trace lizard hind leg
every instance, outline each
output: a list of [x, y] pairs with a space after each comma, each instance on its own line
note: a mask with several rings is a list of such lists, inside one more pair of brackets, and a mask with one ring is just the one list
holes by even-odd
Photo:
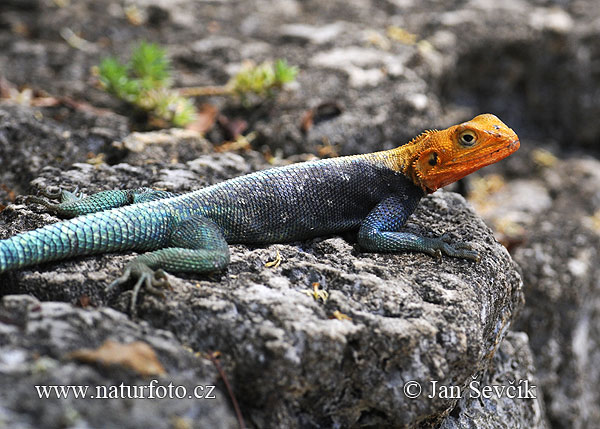
[[126, 283], [132, 278], [137, 278], [133, 291], [131, 302], [131, 313], [135, 315], [135, 305], [140, 290], [144, 286], [150, 293], [161, 294], [160, 288], [169, 287], [164, 271], [203, 273], [222, 270], [229, 264], [230, 257], [229, 248], [220, 228], [214, 221], [202, 216], [192, 216], [179, 222], [172, 233], [167, 247], [140, 255], [126, 266], [124, 274], [109, 285], [110, 288]]
[[84, 197], [78, 195], [77, 191], [73, 192], [62, 190], [55, 193], [50, 193], [46, 191], [42, 191], [42, 195], [48, 198], [60, 200], [57, 203], [51, 202], [36, 196], [28, 196], [25, 202], [39, 204], [45, 207], [49, 212], [64, 218], [69, 218], [133, 204], [151, 201], [175, 196], [175, 194], [166, 191], [154, 190], [150, 188], [136, 188], [138, 189], [120, 190], [111, 190], [103, 191]]

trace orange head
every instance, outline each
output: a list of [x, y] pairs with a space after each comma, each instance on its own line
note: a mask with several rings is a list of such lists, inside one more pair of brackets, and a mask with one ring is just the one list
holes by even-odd
[[428, 131], [416, 138], [410, 143], [397, 149], [399, 157], [403, 158], [400, 169], [425, 191], [429, 193], [456, 181], [481, 168], [505, 158], [517, 150], [520, 145], [519, 139], [516, 133], [495, 116], [491, 114], [481, 114], [467, 122], [437, 131]]

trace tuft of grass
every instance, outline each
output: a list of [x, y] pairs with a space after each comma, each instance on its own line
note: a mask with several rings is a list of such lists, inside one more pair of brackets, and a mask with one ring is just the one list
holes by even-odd
[[236, 96], [246, 105], [252, 104], [249, 102], [251, 96], [255, 96], [261, 99], [271, 97], [278, 91], [282, 89], [285, 84], [294, 81], [298, 73], [298, 68], [295, 66], [290, 66], [285, 59], [278, 59], [273, 63], [268, 61], [257, 65], [249, 60], [242, 65], [242, 69], [223, 86], [209, 86], [181, 88], [179, 91], [180, 95], [191, 96], [204, 96], [217, 95]]
[[156, 44], [142, 42], [133, 50], [130, 60], [125, 65], [113, 57], [103, 59], [98, 67], [97, 72], [101, 87], [109, 93], [147, 112], [150, 116], [161, 120], [178, 127], [182, 127], [193, 121], [196, 115], [196, 110], [192, 101], [182, 96], [176, 91], [172, 89], [171, 66], [166, 54], [166, 50]]
[[139, 88], [137, 82], [128, 78], [128, 68], [124, 65], [114, 58], [106, 58], [100, 63], [98, 73], [101, 86], [108, 92], [128, 102], [133, 102], [139, 92]]
[[284, 84], [294, 81], [298, 72], [298, 68], [294, 66], [288, 66], [286, 59], [278, 59], [274, 63], [268, 62], [264, 62], [258, 65], [249, 62], [244, 64], [242, 68], [225, 86], [231, 93], [236, 95], [243, 100], [250, 94], [254, 94], [262, 98], [269, 97], [282, 88]]
[[170, 72], [171, 65], [169, 60], [166, 55], [166, 50], [155, 44], [149, 44], [142, 41], [132, 53], [130, 64], [130, 68], [133, 74], [140, 82], [142, 89], [147, 90], [168, 87], [171, 85]]
[[239, 72], [229, 80], [226, 85], [175, 89], [172, 88], [171, 65], [164, 48], [152, 43], [141, 42], [133, 51], [130, 60], [124, 64], [114, 57], [104, 58], [96, 69], [101, 87], [107, 92], [149, 114], [149, 122], [171, 125], [182, 127], [194, 121], [198, 113], [192, 101], [186, 97], [213, 95], [237, 96], [244, 105], [250, 105], [250, 97], [266, 98], [271, 97], [287, 83], [294, 81], [298, 72], [298, 67], [288, 65], [287, 60], [279, 59], [274, 62], [264, 62], [257, 65], [251, 62], [245, 63]]
[[288, 65], [287, 60], [283, 59], [278, 59], [275, 63], [275, 82], [280, 85], [286, 84], [294, 81], [299, 71], [297, 66], [292, 66]]

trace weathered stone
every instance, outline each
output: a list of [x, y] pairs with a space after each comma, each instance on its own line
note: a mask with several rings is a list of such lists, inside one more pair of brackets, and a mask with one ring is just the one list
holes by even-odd
[[[200, 276], [195, 275], [168, 276], [174, 290], [165, 292], [166, 299], [143, 293], [138, 306], [139, 315], [156, 327], [173, 332], [179, 340], [197, 350], [220, 350], [236, 394], [248, 418], [259, 427], [303, 424], [328, 425], [413, 425], [425, 419], [443, 415], [453, 407], [457, 399], [429, 398], [408, 399], [402, 390], [405, 383], [413, 379], [425, 385], [432, 378], [446, 384], [463, 384], [475, 373], [486, 368], [522, 301], [521, 280], [506, 250], [493, 239], [490, 231], [466, 205], [462, 197], [452, 193], [440, 192], [424, 199], [407, 229], [426, 234], [449, 233], [454, 239], [472, 242], [483, 258], [479, 263], [451, 258], [436, 259], [423, 254], [376, 254], [359, 252], [353, 237], [324, 237], [303, 242], [260, 247], [233, 245], [231, 266], [222, 273]], [[111, 304], [127, 312], [131, 292], [116, 297], [104, 289], [134, 254], [81, 257], [3, 275], [4, 291], [32, 294], [40, 299], [76, 303], [84, 296], [96, 307]], [[232, 154], [215, 154], [206, 162], [200, 158], [185, 164], [154, 164], [154, 168], [78, 165], [75, 170], [62, 173], [48, 167], [35, 182], [41, 188], [69, 183], [87, 193], [103, 186], [87, 187], [86, 182], [117, 187], [114, 182], [125, 183], [130, 187], [159, 184], [171, 191], [187, 190], [217, 173], [240, 174], [248, 172], [241, 156], [232, 163]], [[46, 223], [52, 218], [23, 206], [12, 206], [1, 213], [4, 237], [24, 228]], [[326, 303], [306, 295], [316, 283], [330, 294]], [[283, 262], [275, 269], [264, 265], [280, 254]], [[350, 320], [335, 320], [336, 311], [345, 314]], [[258, 160], [255, 153], [245, 157]]]
[[503, 341], [489, 368], [470, 380], [467, 386], [462, 389], [462, 398], [441, 425], [439, 429], [459, 429], [468, 427], [482, 429], [494, 429], [500, 427], [526, 427], [532, 429], [543, 429], [548, 427], [545, 415], [542, 391], [535, 374], [536, 370], [534, 364], [527, 335], [523, 333], [510, 332]]
[[[600, 133], [597, 61], [600, 5], [597, 1], [545, 2], [479, 0], [470, 2], [333, 0], [329, 1], [261, 0], [250, 2], [214, 2], [133, 0], [126, 11], [120, 1], [62, 2], [4, 0], [0, 23], [0, 71], [16, 87], [8, 91], [0, 81], [2, 97], [13, 94], [0, 108], [0, 204], [7, 204], [33, 187], [60, 186], [73, 190], [77, 184], [85, 191], [151, 185], [176, 191], [186, 191], [267, 166], [259, 153], [212, 155], [205, 139], [178, 136], [169, 131], [144, 136], [161, 140], [166, 135], [167, 145], [144, 143], [142, 153], [116, 147], [128, 133], [125, 117], [95, 110], [92, 105], [131, 115], [131, 110], [97, 88], [89, 70], [110, 53], [124, 60], [140, 39], [166, 45], [173, 61], [177, 86], [224, 84], [246, 59], [260, 61], [283, 57], [300, 68], [298, 83], [269, 102], [246, 109], [237, 101], [220, 97], [198, 100], [214, 104], [224, 116], [247, 120], [248, 130], [258, 132], [253, 144], [280, 164], [283, 157], [307, 152], [348, 154], [392, 147], [403, 143], [425, 128], [443, 127], [485, 111], [496, 113], [523, 137], [520, 152], [488, 170], [519, 178], [486, 200], [483, 213], [521, 265], [530, 304], [523, 310], [519, 328], [528, 332], [551, 426], [584, 428], [598, 421], [598, 357], [597, 230], [599, 208], [597, 162], [579, 159], [544, 168], [537, 164], [528, 146], [554, 144], [559, 157], [574, 146], [594, 149]], [[353, 239], [331, 238], [259, 249], [234, 245], [233, 263], [227, 272], [276, 291], [274, 302], [286, 302], [278, 293], [292, 294], [325, 277], [332, 296], [327, 304], [308, 307], [321, 326], [337, 301], [355, 312], [367, 305], [365, 322], [354, 317], [350, 323], [362, 335], [371, 335], [372, 309], [393, 314], [397, 302], [380, 296], [380, 304], [348, 301], [347, 282], [359, 281], [376, 290], [399, 279], [399, 291], [407, 292], [406, 281], [421, 285], [412, 291], [428, 298], [432, 293], [418, 289], [434, 283], [453, 261], [430, 267], [431, 259], [422, 255], [361, 255], [354, 249]], [[104, 293], [103, 286], [118, 274], [127, 256], [109, 255], [56, 263], [2, 277], [2, 293], [28, 292], [42, 299], [76, 303], [83, 294], [99, 307], [108, 303], [126, 311], [128, 292], [116, 300]], [[301, 426], [332, 423], [313, 420], [317, 409], [325, 409], [336, 396], [313, 399], [315, 390], [339, 373], [307, 387], [314, 375], [300, 375], [298, 391], [281, 390], [290, 405], [271, 420], [256, 404], [270, 402], [252, 394], [251, 366], [238, 367], [245, 354], [235, 345], [225, 347], [236, 383], [247, 382], [244, 410], [251, 410], [251, 422], [284, 421], [302, 404], [304, 418], [294, 423]], [[205, 347], [186, 315], [208, 320], [212, 310], [189, 309], [178, 288], [165, 302], [143, 295], [141, 316]], [[314, 359], [304, 339], [315, 333], [275, 317], [274, 325], [248, 338], [272, 337], [272, 343], [258, 341], [249, 356], [277, 356], [297, 341], [298, 356]], [[455, 225], [448, 214], [443, 224], [427, 217], [448, 203], [447, 214], [463, 208], [449, 193], [426, 199], [410, 228], [441, 231]], [[15, 205], [0, 215], [2, 236], [53, 221], [54, 217]], [[326, 116], [305, 130], [301, 127], [305, 112], [326, 102], [342, 106], [339, 114]], [[342, 340], [358, 333], [336, 330], [331, 350], [368, 350], [364, 337], [344, 347]], [[274, 258], [276, 249], [288, 257], [288, 270], [267, 276], [263, 263]], [[513, 402], [512, 415], [522, 418], [521, 427], [532, 427], [531, 403]], [[52, 107], [21, 108], [33, 94], [64, 99]], [[407, 267], [422, 264], [433, 273], [413, 279], [396, 270], [395, 263]], [[339, 403], [349, 407], [348, 420], [364, 411], [351, 407], [360, 394], [349, 388]], [[454, 408], [450, 416], [464, 419], [469, 409], [479, 416], [486, 414], [473, 403]], [[199, 279], [204, 287], [222, 283], [238, 288], [237, 280], [219, 276]], [[227, 137], [217, 126], [207, 133], [207, 140], [219, 144]], [[381, 422], [390, 416], [377, 410], [375, 417], [366, 410], [360, 421]], [[235, 313], [243, 298], [237, 297], [217, 303]], [[198, 277], [171, 277], [186, 292]], [[125, 13], [137, 12], [141, 25], [132, 25]], [[472, 219], [456, 236], [469, 238]], [[433, 420], [424, 419], [422, 425], [443, 420], [444, 413], [434, 414]], [[271, 308], [262, 302], [258, 307], [268, 317]], [[242, 290], [264, 298], [265, 290]], [[206, 327], [206, 342], [218, 342]], [[410, 413], [427, 405], [418, 400]], [[486, 427], [485, 422], [472, 420], [474, 427]], [[394, 395], [381, 408], [400, 400]], [[182, 320], [169, 311], [180, 308]], [[383, 358], [371, 358], [376, 369]], [[326, 409], [332, 420], [343, 421]], [[325, 61], [333, 53], [339, 61]], [[484, 337], [474, 342], [482, 348]]]
[[[0, 415], [5, 425], [18, 428], [61, 427], [110, 427], [137, 428], [141, 427], [168, 428], [175, 424], [193, 428], [207, 427], [230, 428], [237, 427], [236, 419], [230, 410], [226, 391], [217, 386], [212, 392], [214, 398], [194, 398], [194, 390], [208, 392], [216, 384], [217, 372], [211, 362], [185, 347], [169, 332], [151, 327], [146, 323], [134, 323], [123, 314], [109, 308], [93, 309], [82, 309], [66, 303], [42, 302], [26, 295], [9, 295], [0, 300], [0, 375]], [[71, 352], [87, 348], [98, 349], [107, 339], [124, 345], [139, 341], [149, 347], [165, 370], [163, 375], [142, 376], [136, 370], [120, 365], [107, 366], [99, 362], [82, 362], [72, 357]], [[134, 361], [143, 357], [132, 354], [128, 357]], [[169, 395], [169, 383], [173, 386]]]

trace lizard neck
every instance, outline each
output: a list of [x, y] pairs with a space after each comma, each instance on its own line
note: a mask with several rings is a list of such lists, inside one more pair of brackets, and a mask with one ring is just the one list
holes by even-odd
[[430, 193], [434, 191], [425, 186], [416, 166], [416, 162], [427, 147], [431, 136], [438, 131], [433, 130], [424, 132], [406, 144], [390, 150], [376, 152], [369, 155], [374, 161], [379, 162], [391, 169], [404, 175], [414, 184], [425, 192]]

